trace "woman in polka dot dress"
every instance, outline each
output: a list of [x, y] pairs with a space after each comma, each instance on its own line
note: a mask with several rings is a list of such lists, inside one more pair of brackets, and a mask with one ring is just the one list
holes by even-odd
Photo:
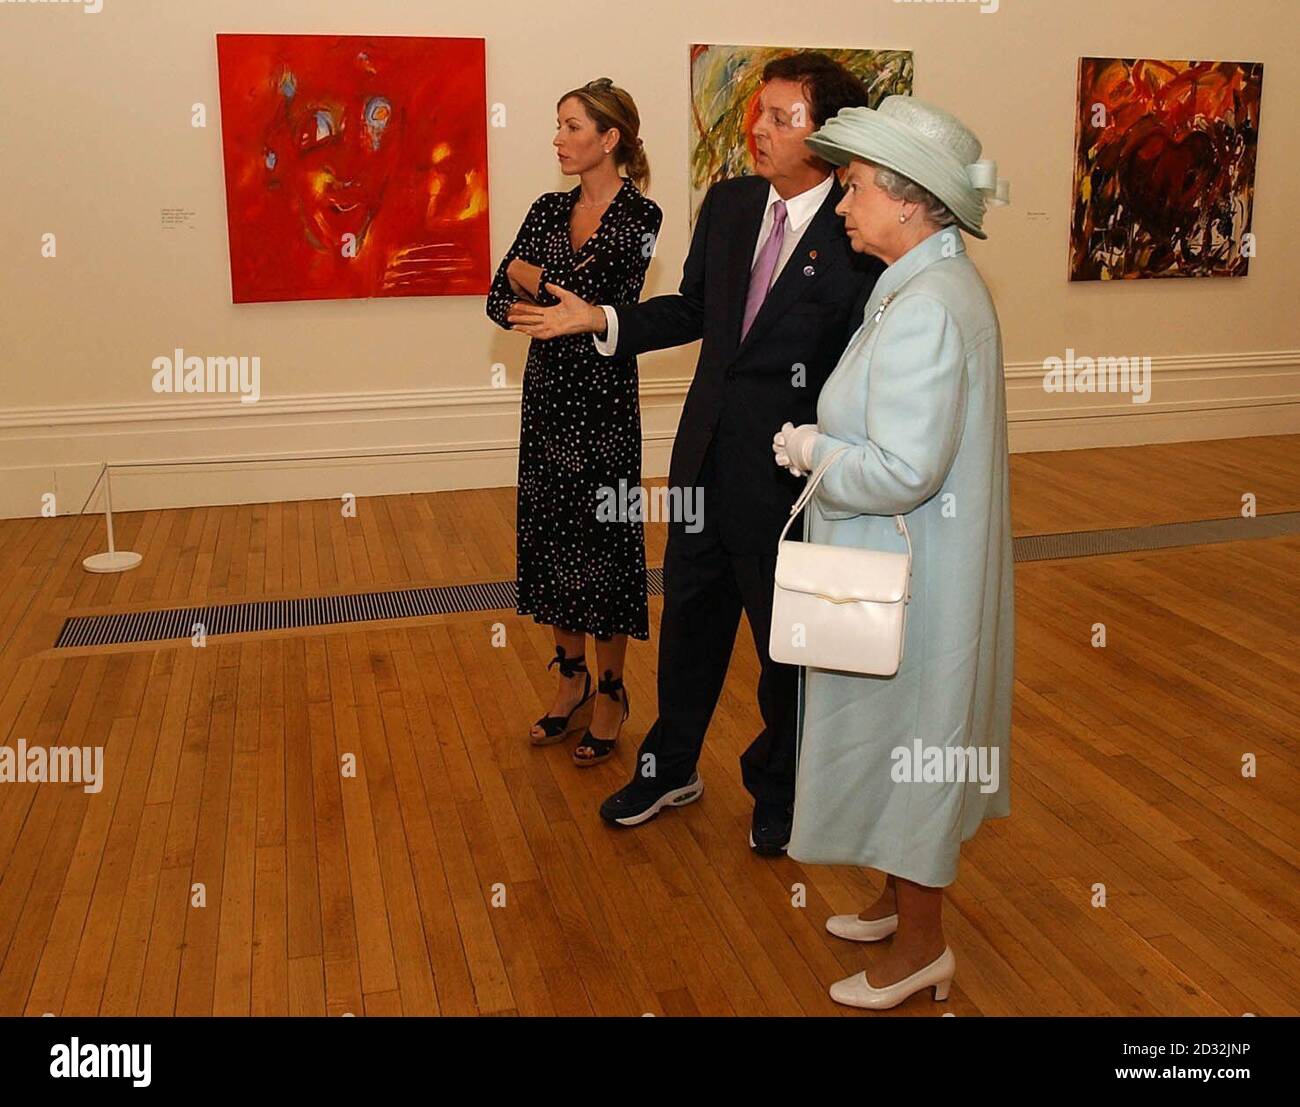
[[[618, 508], [640, 484], [641, 439], [636, 358], [600, 356], [587, 334], [531, 341], [524, 373], [517, 498], [518, 611], [553, 627], [560, 681], [550, 712], [531, 727], [533, 745], [556, 743], [587, 723], [572, 758], [580, 767], [608, 759], [630, 707], [621, 676], [628, 637], [649, 638], [642, 522], [620, 517]], [[567, 192], [545, 193], [533, 205], [497, 272], [486, 304], [489, 317], [509, 329], [508, 314], [519, 304], [557, 304], [547, 283], [567, 289], [591, 303], [637, 302], [663, 215], [657, 205], [642, 194], [650, 179], [635, 103], [605, 77], [564, 95], [557, 105], [556, 151], [562, 173], [579, 176], [582, 184]], [[594, 693], [586, 664], [586, 634], [594, 636], [600, 677]], [[611, 496], [614, 511], [596, 511]]]

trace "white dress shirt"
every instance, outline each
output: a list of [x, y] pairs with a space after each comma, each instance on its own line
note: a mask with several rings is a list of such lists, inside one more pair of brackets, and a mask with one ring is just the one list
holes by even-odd
[[[772, 284], [776, 281], [787, 262], [794, 253], [804, 232], [830, 192], [834, 178], [832, 173], [816, 186], [786, 200], [786, 217], [783, 241], [772, 276]], [[602, 339], [593, 334], [593, 341], [598, 352], [605, 356], [613, 356], [617, 348], [618, 330], [617, 313], [611, 305], [600, 305], [607, 322], [606, 337]], [[774, 218], [773, 205], [781, 198], [774, 186], [769, 185], [768, 196], [751, 263], [751, 270], [771, 231]]]

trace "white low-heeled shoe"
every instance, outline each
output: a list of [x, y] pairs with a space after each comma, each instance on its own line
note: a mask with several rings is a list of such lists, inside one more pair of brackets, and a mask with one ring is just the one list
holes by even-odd
[[828, 918], [825, 925], [827, 930], [832, 934], [843, 939], [860, 942], [870, 942], [884, 939], [896, 931], [898, 923], [897, 913], [875, 920], [863, 920], [855, 915], [839, 915]]
[[835, 1002], [854, 1007], [879, 1010], [895, 1007], [917, 992], [933, 986], [935, 1001], [947, 1000], [955, 968], [955, 957], [947, 946], [942, 954], [933, 962], [900, 981], [883, 988], [870, 986], [864, 971], [831, 985], [830, 996]]

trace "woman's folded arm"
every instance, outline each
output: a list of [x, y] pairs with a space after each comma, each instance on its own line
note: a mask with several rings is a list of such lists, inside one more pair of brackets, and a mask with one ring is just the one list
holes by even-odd
[[528, 259], [536, 255], [540, 200], [537, 200], [530, 208], [510, 248], [501, 260], [488, 294], [486, 304], [486, 314], [503, 329], [511, 329], [507, 317], [510, 308], [519, 297], [510, 284], [508, 270], [511, 262], [516, 258]]

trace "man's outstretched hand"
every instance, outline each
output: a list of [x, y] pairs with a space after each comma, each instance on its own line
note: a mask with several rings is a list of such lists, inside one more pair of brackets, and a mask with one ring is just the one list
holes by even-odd
[[605, 315], [601, 308], [588, 303], [569, 291], [548, 282], [544, 288], [559, 299], [559, 304], [547, 307], [516, 301], [507, 313], [507, 321], [513, 329], [534, 338], [548, 339], [564, 335], [586, 333], [603, 334], [607, 325]]

